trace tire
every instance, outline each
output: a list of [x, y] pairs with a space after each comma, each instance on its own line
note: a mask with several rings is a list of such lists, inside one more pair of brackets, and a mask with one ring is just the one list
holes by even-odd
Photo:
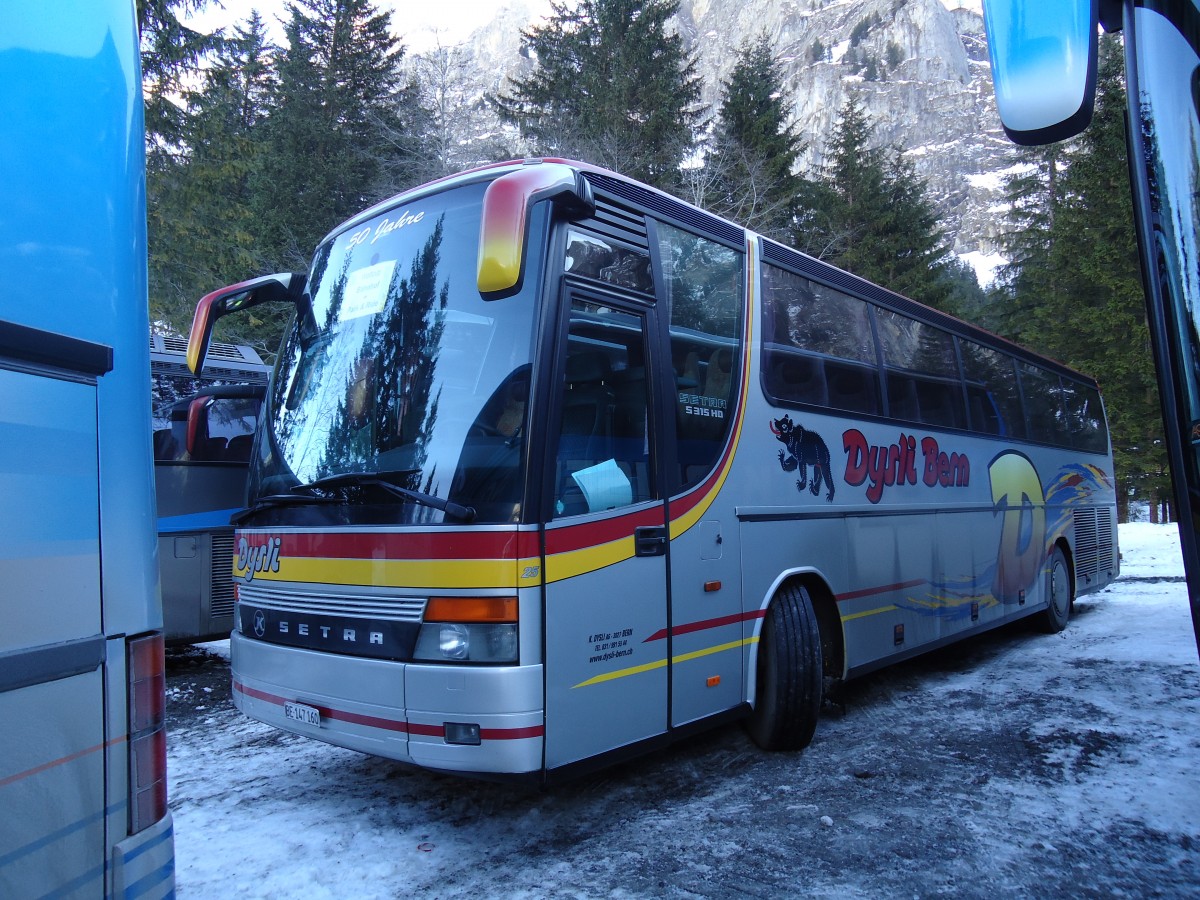
[[764, 750], [801, 750], [811, 742], [822, 702], [823, 671], [820, 632], [809, 591], [801, 585], [789, 585], [780, 590], [768, 608], [758, 643], [755, 706], [747, 723], [747, 730], [756, 744]]
[[1055, 634], [1060, 632], [1067, 626], [1073, 601], [1073, 586], [1070, 568], [1061, 547], [1055, 546], [1049, 555], [1044, 573], [1044, 586], [1049, 606], [1040, 614], [1039, 623], [1042, 631], [1049, 634]]

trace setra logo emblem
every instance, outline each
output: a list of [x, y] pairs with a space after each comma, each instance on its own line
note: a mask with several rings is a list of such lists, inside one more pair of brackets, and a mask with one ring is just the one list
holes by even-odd
[[256, 610], [254, 615], [253, 626], [255, 634], [260, 638], [264, 637], [266, 630], [266, 617], [262, 610]]

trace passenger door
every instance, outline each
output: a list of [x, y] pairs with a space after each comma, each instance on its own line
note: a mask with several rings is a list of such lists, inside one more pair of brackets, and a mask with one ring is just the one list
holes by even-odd
[[550, 493], [545, 530], [546, 767], [555, 768], [664, 733], [668, 726], [668, 642], [654, 639], [668, 628], [667, 577], [668, 534], [656, 437], [661, 436], [662, 403], [656, 403], [653, 357], [658, 346], [655, 307], [569, 288], [562, 303], [568, 317], [558, 352], [558, 407], [550, 417], [546, 489]]

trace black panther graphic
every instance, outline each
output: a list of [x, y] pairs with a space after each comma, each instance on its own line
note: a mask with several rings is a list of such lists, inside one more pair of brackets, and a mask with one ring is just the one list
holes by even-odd
[[[828, 488], [827, 501], [832, 502], [835, 490], [830, 465], [830, 455], [826, 444], [820, 436], [795, 423], [785, 414], [782, 418], [771, 421], [771, 430], [787, 450], [779, 450], [779, 461], [784, 472], [798, 471], [799, 477], [796, 482], [797, 490], [802, 492], [807, 486], [814, 496], [818, 496], [823, 478]], [[808, 478], [808, 469], [811, 465], [812, 469], [811, 484]]]

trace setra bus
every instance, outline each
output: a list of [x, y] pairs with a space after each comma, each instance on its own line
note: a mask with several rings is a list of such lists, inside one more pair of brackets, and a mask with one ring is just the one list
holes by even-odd
[[546, 159], [487, 166], [413, 190], [354, 217], [318, 246], [309, 275], [271, 275], [210, 293], [197, 305], [188, 361], [198, 371], [215, 319], [269, 301], [296, 307], [267, 396], [250, 474], [249, 507], [238, 515], [234, 572], [238, 598], [231, 649], [234, 702], [247, 715], [295, 733], [437, 770], [549, 781], [741, 716], [762, 748], [801, 748], [811, 740], [823, 697], [838, 681], [1028, 615], [1053, 632], [1065, 627], [1074, 596], [1107, 585], [1118, 573], [1112, 460], [1102, 402], [1094, 380], [633, 181], [585, 164]]
[[151, 335], [151, 391], [153, 411], [154, 471], [158, 521], [158, 554], [166, 642], [183, 643], [227, 638], [233, 626], [233, 530], [229, 518], [244, 505], [251, 448], [270, 370], [252, 347], [215, 342], [208, 353], [209, 363], [199, 378], [191, 373], [186, 364], [186, 341], [175, 336]]
[[126, 0], [82, 0], [75, 2], [9, 4], [0, 20], [0, 184], [0, 259], [7, 285], [0, 308], [0, 518], [5, 523], [0, 562], [0, 723], [0, 897], [165, 897], [174, 895], [174, 829], [167, 805], [162, 617], [156, 583], [150, 420], [142, 102], [134, 5]]

